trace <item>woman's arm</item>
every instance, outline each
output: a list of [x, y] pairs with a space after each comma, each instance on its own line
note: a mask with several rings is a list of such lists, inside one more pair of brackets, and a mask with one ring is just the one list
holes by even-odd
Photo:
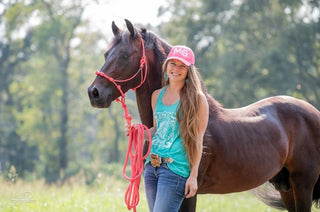
[[[156, 102], [161, 90], [162, 89], [157, 89], [159, 90], [155, 90], [152, 94], [151, 103], [153, 114], [154, 114]], [[149, 129], [151, 136], [151, 138], [154, 134], [156, 130], [156, 121], [153, 115], [153, 127], [149, 128]], [[148, 131], [144, 131], [144, 136], [145, 140], [149, 140], [149, 136], [147, 132]]]

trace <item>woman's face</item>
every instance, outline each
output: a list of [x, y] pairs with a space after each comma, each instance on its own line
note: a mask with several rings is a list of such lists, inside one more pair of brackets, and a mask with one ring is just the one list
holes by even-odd
[[167, 74], [169, 78], [170, 81], [185, 81], [185, 80], [187, 77], [188, 72], [188, 68], [184, 63], [180, 61], [175, 59], [172, 59], [168, 61], [167, 68]]

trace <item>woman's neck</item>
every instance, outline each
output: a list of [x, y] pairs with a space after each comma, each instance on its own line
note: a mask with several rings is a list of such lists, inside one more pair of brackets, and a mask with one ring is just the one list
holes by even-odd
[[177, 102], [180, 98], [180, 90], [181, 90], [183, 86], [173, 83], [171, 84], [169, 83], [168, 87], [167, 87], [162, 100], [164, 105], [171, 105]]
[[167, 89], [169, 93], [174, 95], [178, 95], [180, 94], [180, 90], [183, 88], [184, 84], [184, 83], [171, 82], [171, 84], [170, 82]]

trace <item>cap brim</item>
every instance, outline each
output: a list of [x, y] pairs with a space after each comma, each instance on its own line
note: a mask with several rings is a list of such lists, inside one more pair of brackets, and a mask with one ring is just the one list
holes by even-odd
[[178, 60], [182, 62], [187, 66], [190, 66], [191, 64], [191, 63], [185, 60], [178, 57], [173, 57], [175, 56], [171, 57], [168, 57], [167, 60], [174, 59]]

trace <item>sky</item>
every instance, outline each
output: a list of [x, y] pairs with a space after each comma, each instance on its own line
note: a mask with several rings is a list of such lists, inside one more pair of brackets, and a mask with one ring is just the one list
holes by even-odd
[[[89, 0], [84, 12], [83, 18], [89, 21], [92, 28], [103, 33], [107, 35], [111, 35], [112, 33], [111, 27], [112, 21], [115, 21], [116, 25], [121, 29], [125, 28], [125, 23], [124, 19], [127, 19], [133, 23], [133, 25], [142, 24], [147, 27], [148, 24], [155, 26], [159, 24], [161, 20], [166, 20], [162, 17], [161, 19], [157, 17], [159, 7], [167, 4], [167, 0], [98, 0], [100, 1], [93, 0]], [[40, 21], [36, 16], [30, 20], [31, 25], [36, 25], [40, 24]], [[15, 37], [22, 37], [25, 35], [25, 31], [23, 30], [16, 33]], [[3, 12], [4, 7], [0, 4], [0, 13]], [[0, 26], [0, 39], [2, 35], [1, 31], [3, 26]]]
[[125, 24], [124, 18], [130, 21], [134, 24], [141, 24], [145, 25], [149, 24], [155, 26], [160, 23], [161, 19], [157, 17], [158, 13], [158, 8], [162, 5], [166, 5], [166, 0], [109, 0], [104, 3], [96, 4], [91, 4], [85, 8], [84, 18], [89, 18], [92, 27], [97, 28], [103, 32], [108, 33], [111, 31], [111, 24], [113, 20], [119, 28], [124, 28]]

